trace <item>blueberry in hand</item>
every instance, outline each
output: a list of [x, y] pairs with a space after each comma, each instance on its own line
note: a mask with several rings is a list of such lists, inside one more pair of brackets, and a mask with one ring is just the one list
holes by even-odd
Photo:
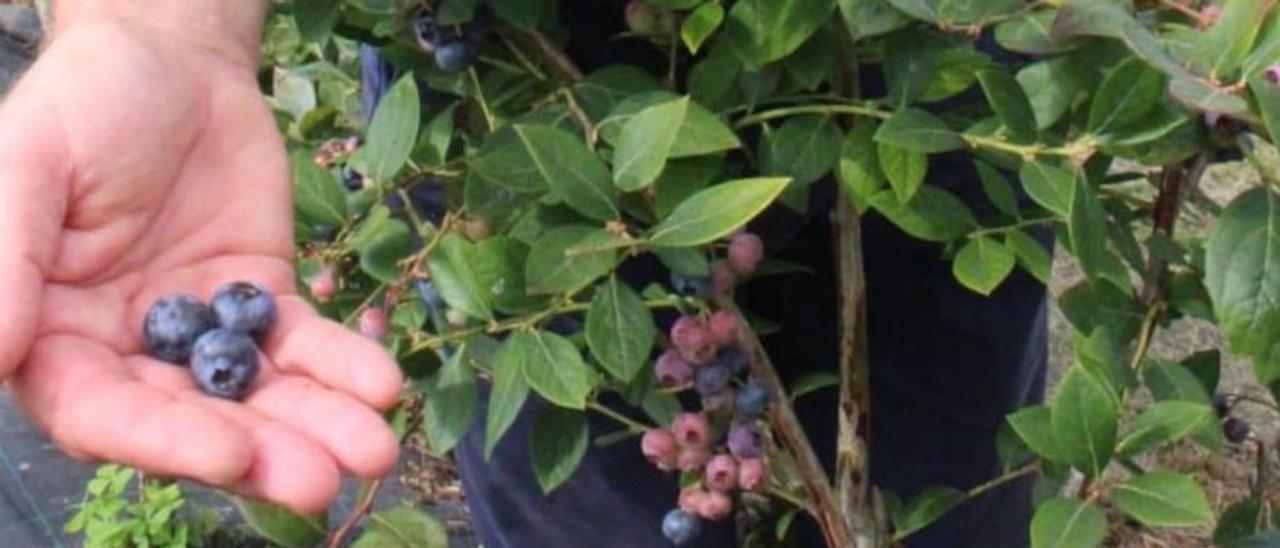
[[702, 396], [711, 396], [724, 390], [729, 384], [732, 374], [729, 368], [719, 363], [714, 362], [698, 368], [695, 373], [694, 386], [696, 391]]
[[687, 513], [677, 508], [672, 510], [665, 515], [662, 522], [662, 530], [665, 537], [676, 545], [681, 545], [689, 542], [697, 536], [701, 529], [701, 520], [697, 517]]
[[197, 385], [202, 392], [214, 396], [227, 399], [238, 400], [244, 395], [256, 377], [259, 370], [257, 350], [252, 339], [241, 333], [225, 328], [219, 328], [207, 332], [196, 341], [193, 352], [191, 364], [191, 371]]
[[435, 49], [434, 57], [438, 67], [446, 72], [455, 72], [466, 68], [476, 61], [477, 55], [470, 43], [460, 39], [449, 39], [439, 44]]
[[753, 419], [761, 415], [764, 411], [767, 405], [769, 398], [768, 393], [761, 382], [753, 378], [743, 385], [737, 394], [736, 407], [742, 419]]
[[214, 295], [211, 301], [211, 306], [218, 322], [221, 327], [247, 334], [256, 338], [265, 334], [275, 322], [277, 311], [275, 301], [269, 291], [255, 284], [244, 282], [233, 282], [222, 287]]
[[684, 296], [705, 298], [711, 296], [714, 290], [714, 285], [711, 277], [692, 276], [688, 276], [673, 272], [670, 277], [671, 285], [675, 292]]
[[415, 286], [421, 299], [431, 312], [432, 311], [443, 309], [445, 303], [438, 289], [432, 281], [424, 279], [415, 280]]
[[144, 320], [143, 333], [144, 342], [150, 355], [161, 360], [181, 365], [185, 365], [190, 358], [194, 344], [201, 335], [217, 327], [213, 312], [195, 297], [186, 295], [173, 295], [156, 301], [148, 311]]

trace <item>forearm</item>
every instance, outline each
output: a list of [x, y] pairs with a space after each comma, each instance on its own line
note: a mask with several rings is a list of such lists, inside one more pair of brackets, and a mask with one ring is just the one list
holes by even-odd
[[171, 37], [196, 47], [205, 48], [248, 66], [256, 65], [267, 4], [266, 0], [52, 0], [52, 7], [54, 40], [61, 33], [76, 25], [106, 20], [112, 20], [133, 26], [144, 32], [151, 32]]

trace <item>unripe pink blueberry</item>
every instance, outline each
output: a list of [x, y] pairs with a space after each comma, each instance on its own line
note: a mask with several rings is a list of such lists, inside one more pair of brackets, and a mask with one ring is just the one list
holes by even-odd
[[380, 341], [388, 334], [388, 321], [385, 313], [381, 308], [371, 307], [363, 310], [358, 319], [359, 332], [363, 335], [372, 339]]
[[735, 342], [738, 332], [738, 318], [736, 314], [727, 310], [720, 310], [712, 314], [708, 323], [708, 329], [716, 346], [723, 347], [733, 344]]
[[717, 521], [730, 515], [733, 509], [732, 499], [726, 493], [712, 491], [708, 493], [700, 506], [698, 514], [705, 519], [713, 521]]
[[725, 296], [731, 295], [736, 284], [736, 276], [726, 260], [720, 260], [712, 264], [711, 273], [714, 294]]
[[678, 507], [687, 513], [697, 515], [699, 512], [703, 503], [708, 495], [707, 491], [699, 484], [694, 483], [681, 490], [678, 501]]
[[323, 264], [317, 273], [313, 276], [309, 282], [309, 290], [318, 302], [327, 302], [332, 299], [336, 292], [336, 286], [334, 272], [334, 267], [330, 264]]
[[759, 458], [763, 451], [763, 440], [753, 424], [738, 421], [731, 426], [727, 436], [727, 445], [731, 454], [740, 459]]
[[1280, 63], [1270, 65], [1265, 71], [1264, 77], [1273, 84], [1280, 84]]
[[660, 470], [667, 471], [675, 469], [678, 452], [675, 440], [671, 433], [665, 429], [654, 428], [645, 432], [641, 439], [641, 449], [645, 457]]
[[764, 244], [760, 237], [750, 232], [741, 232], [733, 237], [728, 247], [728, 261], [729, 265], [735, 273], [745, 276], [753, 272], [764, 257]]
[[709, 425], [705, 416], [700, 413], [683, 413], [676, 416], [671, 427], [677, 445], [687, 448], [705, 448], [709, 441]]
[[682, 472], [689, 473], [700, 470], [704, 467], [710, 456], [708, 450], [704, 447], [688, 447], [681, 450], [677, 459], [677, 468]]
[[672, 343], [686, 361], [695, 364], [703, 364], [715, 357], [715, 346], [710, 331], [696, 318], [692, 316], [682, 316], [672, 326], [670, 330], [670, 336]]
[[741, 460], [738, 464], [738, 478], [737, 482], [739, 487], [748, 491], [756, 491], [762, 488], [765, 482], [767, 475], [767, 470], [762, 459], [756, 458], [748, 458]]
[[656, 361], [654, 367], [656, 376], [662, 386], [669, 387], [684, 385], [691, 381], [693, 377], [693, 367], [675, 350], [666, 350]]
[[707, 464], [704, 473], [703, 481], [710, 490], [722, 492], [731, 492], [737, 484], [738, 474], [738, 468], [737, 463], [733, 457], [726, 454], [720, 454], [711, 458]]

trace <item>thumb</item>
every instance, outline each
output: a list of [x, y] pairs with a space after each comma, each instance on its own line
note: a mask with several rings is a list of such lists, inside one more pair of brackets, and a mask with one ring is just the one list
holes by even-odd
[[23, 361], [39, 326], [38, 315], [45, 272], [53, 259], [65, 212], [69, 167], [66, 161], [65, 146], [55, 111], [45, 107], [36, 90], [26, 89], [20, 83], [0, 108], [0, 308], [0, 382], [8, 377]]

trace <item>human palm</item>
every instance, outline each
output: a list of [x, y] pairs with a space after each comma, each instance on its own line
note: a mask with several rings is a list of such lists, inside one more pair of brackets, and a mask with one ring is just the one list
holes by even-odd
[[[400, 388], [399, 371], [380, 346], [316, 314], [295, 292], [292, 252], [290, 190], [284, 148], [249, 67], [208, 48], [162, 46], [158, 40], [117, 24], [84, 25], [58, 37], [0, 108], [0, 298], [9, 313], [0, 316], [0, 379], [13, 370], [10, 385], [25, 411], [64, 448], [79, 457], [124, 462], [160, 475], [186, 477], [311, 511], [323, 508], [336, 494], [340, 469], [366, 477], [381, 475], [394, 464], [397, 442], [375, 409], [392, 406]], [[146, 357], [139, 338], [143, 315], [153, 300], [170, 293], [192, 293], [207, 299], [217, 287], [231, 280], [251, 280], [273, 289], [280, 304], [280, 321], [262, 345], [265, 367], [243, 403], [200, 395], [184, 369]]]

